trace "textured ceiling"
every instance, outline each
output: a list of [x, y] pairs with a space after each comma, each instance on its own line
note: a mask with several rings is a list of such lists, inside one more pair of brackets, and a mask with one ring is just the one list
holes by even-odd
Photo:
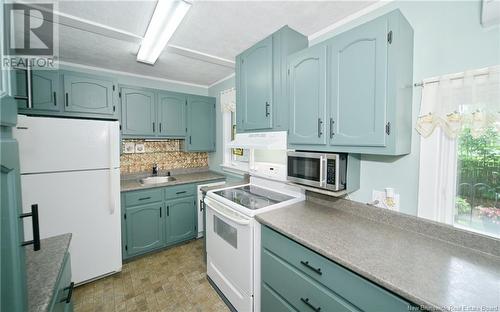
[[[306, 35], [310, 35], [369, 5], [374, 2], [346, 1], [195, 1], [192, 7], [172, 38], [170, 44], [231, 60], [238, 54], [258, 41], [284, 25], [288, 25], [294, 29]], [[234, 70], [230, 68], [164, 51], [154, 66], [137, 63], [135, 57], [140, 44], [135, 42], [110, 38], [84, 29], [60, 25], [59, 32], [60, 58], [64, 61], [161, 78], [175, 80], [204, 85], [208, 85], [231, 74]], [[124, 31], [143, 37], [157, 1], [66, 1], [58, 3], [58, 10], [62, 13]]]

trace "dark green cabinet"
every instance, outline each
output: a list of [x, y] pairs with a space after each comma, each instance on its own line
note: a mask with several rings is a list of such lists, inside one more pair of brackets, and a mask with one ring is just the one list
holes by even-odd
[[288, 142], [291, 144], [304, 144], [325, 145], [327, 134], [325, 133], [326, 113], [326, 65], [327, 49], [323, 46], [316, 46], [305, 50], [301, 51], [293, 55], [289, 58], [288, 74], [289, 78], [288, 94], [289, 108], [290, 113]]
[[123, 135], [132, 137], [136, 136], [143, 137], [154, 136], [156, 133], [156, 115], [155, 94], [151, 91], [147, 89], [133, 88], [121, 88], [120, 92], [122, 117], [121, 122]]
[[273, 88], [273, 53], [272, 36], [263, 40], [244, 52], [240, 57], [240, 67], [241, 71], [240, 82], [240, 94], [242, 122], [245, 130], [255, 130], [272, 128], [272, 114], [271, 110], [272, 106]]
[[287, 64], [286, 60], [288, 55], [297, 51], [307, 48], [308, 42], [305, 36], [284, 25], [284, 27], [257, 43], [236, 57], [236, 120], [238, 132], [244, 132], [288, 130], [288, 105], [286, 98]]
[[187, 151], [199, 152], [204, 151], [215, 151], [215, 99], [216, 98], [190, 95], [188, 98], [188, 110], [187, 114], [188, 122], [187, 126], [188, 128], [186, 147]]
[[126, 249], [129, 256], [135, 255], [153, 250], [163, 246], [164, 240], [164, 233], [163, 208], [162, 203], [155, 203], [153, 204], [149, 204], [126, 208], [125, 211], [126, 233], [127, 245]]
[[197, 232], [195, 227], [196, 209], [193, 209], [196, 205], [194, 196], [176, 199], [166, 201], [167, 217], [166, 236], [168, 244], [179, 242], [196, 237]]
[[193, 184], [182, 184], [174, 186], [154, 188], [125, 192], [121, 193], [122, 211], [122, 246], [123, 258], [126, 259], [188, 240], [196, 238], [197, 232], [197, 210], [195, 196], [197, 187]]
[[175, 137], [182, 137], [186, 135], [186, 119], [187, 101], [187, 97], [185, 94], [170, 92], [158, 92], [158, 136]]
[[17, 119], [16, 103], [13, 98], [4, 95], [0, 98], [1, 102], [0, 111], [0, 244], [1, 248], [0, 257], [0, 267], [1, 291], [0, 310], [5, 311], [22, 312], [27, 310], [26, 280], [25, 259], [25, 248], [21, 245], [24, 240], [23, 224], [20, 217], [22, 213], [20, 173], [18, 145], [15, 139], [12, 138], [11, 126], [15, 126]]
[[81, 113], [88, 113], [106, 115], [114, 115], [116, 111], [115, 98], [115, 93], [116, 85], [114, 81], [84, 75], [64, 72], [63, 76], [64, 88], [64, 110], [68, 112]]
[[[288, 82], [290, 114], [290, 125], [289, 148], [294, 149], [320, 151], [388, 155], [402, 155], [410, 152], [412, 125], [411, 117], [412, 105], [413, 55], [413, 31], [411, 26], [399, 10], [395, 10], [325, 41], [290, 56], [288, 62], [290, 73]], [[318, 98], [322, 99], [326, 91], [326, 113], [317, 111]], [[320, 51], [327, 51], [326, 61], [321, 62], [324, 52], [319, 56]], [[318, 138], [312, 138], [315, 131]], [[321, 63], [321, 69], [315, 65]]]
[[311, 309], [319, 311], [357, 311], [408, 311], [412, 304], [386, 290], [303, 246], [298, 243], [267, 227], [262, 227], [261, 274], [262, 281], [261, 286], [262, 292], [261, 311], [289, 311], [291, 305], [295, 309], [301, 311]]

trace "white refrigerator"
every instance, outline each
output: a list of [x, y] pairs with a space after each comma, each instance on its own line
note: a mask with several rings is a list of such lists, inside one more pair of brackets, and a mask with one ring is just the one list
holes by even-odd
[[[120, 194], [119, 143], [119, 125], [117, 121], [105, 121], [19, 116], [18, 124], [13, 136], [19, 141], [23, 211], [29, 212], [32, 204], [38, 204], [39, 211], [40, 235], [41, 239], [65, 233], [73, 233], [70, 249], [73, 280], [77, 285], [108, 274], [120, 271], [122, 266], [121, 243]], [[25, 225], [26, 239], [32, 238], [31, 226]]]

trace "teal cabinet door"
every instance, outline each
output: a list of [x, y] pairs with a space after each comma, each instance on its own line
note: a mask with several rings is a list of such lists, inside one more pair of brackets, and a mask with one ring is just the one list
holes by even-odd
[[215, 151], [215, 98], [189, 95], [188, 98], [188, 133], [186, 147], [187, 151]]
[[126, 248], [128, 256], [131, 256], [150, 251], [163, 246], [164, 242], [164, 232], [163, 207], [161, 203], [154, 204], [142, 205], [140, 206], [125, 208], [126, 236], [127, 243]]
[[329, 122], [331, 127], [329, 135], [331, 145], [362, 146], [384, 146], [386, 137], [385, 129], [386, 121], [387, 65], [388, 60], [387, 45], [388, 20], [384, 17], [365, 24], [338, 36], [331, 41], [330, 48], [331, 53], [330, 60], [331, 82], [329, 86], [331, 94], [330, 118]]
[[71, 267], [70, 254], [67, 254], [64, 261], [63, 267], [62, 267], [56, 287], [56, 291], [50, 312], [73, 312], [73, 304], [72, 297], [73, 291], [72, 289], [74, 286], [71, 281]]
[[83, 75], [78, 75], [70, 73], [66, 73], [63, 75], [64, 85], [64, 109], [66, 112], [99, 114], [104, 115], [114, 115], [116, 110], [114, 99], [115, 85], [112, 80], [101, 79]]
[[31, 74], [32, 100], [32, 108], [38, 110], [59, 111], [60, 100], [58, 97], [60, 96], [59, 87], [59, 72], [51, 70], [39, 70], [37, 71], [32, 71]]
[[319, 45], [299, 52], [289, 57], [288, 68], [289, 77], [288, 82], [288, 100], [290, 113], [288, 143], [293, 144], [326, 145], [325, 125], [326, 113], [326, 59], [327, 47]]
[[174, 137], [185, 136], [186, 134], [186, 121], [187, 99], [185, 94], [170, 92], [158, 92], [158, 136]]
[[195, 227], [196, 215], [195, 197], [191, 196], [188, 197], [166, 201], [167, 218], [166, 233], [166, 238], [167, 244], [171, 244], [193, 238], [196, 236], [197, 232]]
[[273, 45], [272, 36], [270, 36], [243, 53], [240, 59], [241, 64], [239, 65], [241, 71], [239, 100], [241, 101], [243, 126], [245, 130], [255, 130], [272, 128], [272, 109], [273, 87]]
[[294, 308], [287, 302], [277, 293], [273, 290], [266, 284], [262, 282], [261, 291], [261, 312], [293, 312], [298, 311]]
[[[25, 260], [25, 254], [24, 247], [20, 246], [24, 239], [23, 226], [20, 216], [22, 212], [21, 203], [20, 175], [18, 146], [16, 141], [10, 137], [10, 128], [1, 126], [0, 131], [0, 232], [1, 249], [0, 258], [1, 295], [0, 306], [0, 311], [7, 311], [20, 312], [27, 311], [27, 306]], [[3, 97], [0, 109], [0, 116], [4, 111], [4, 102], [5, 97]], [[16, 103], [11, 101], [10, 106]]]
[[21, 111], [28, 108], [28, 77], [27, 70], [23, 68], [17, 68], [9, 71], [14, 85], [12, 89], [14, 98], [16, 99], [17, 105], [19, 110]]
[[155, 115], [156, 117], [155, 100], [155, 96], [152, 91], [145, 89], [121, 88], [121, 95], [122, 125], [122, 132], [124, 136], [154, 136], [156, 132]]

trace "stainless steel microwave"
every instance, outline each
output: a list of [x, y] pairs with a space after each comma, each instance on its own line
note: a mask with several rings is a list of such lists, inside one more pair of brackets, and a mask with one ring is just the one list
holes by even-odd
[[306, 152], [296, 151], [287, 153], [287, 180], [299, 184], [332, 191], [340, 191], [346, 189], [347, 154], [333, 153], [326, 153]]

